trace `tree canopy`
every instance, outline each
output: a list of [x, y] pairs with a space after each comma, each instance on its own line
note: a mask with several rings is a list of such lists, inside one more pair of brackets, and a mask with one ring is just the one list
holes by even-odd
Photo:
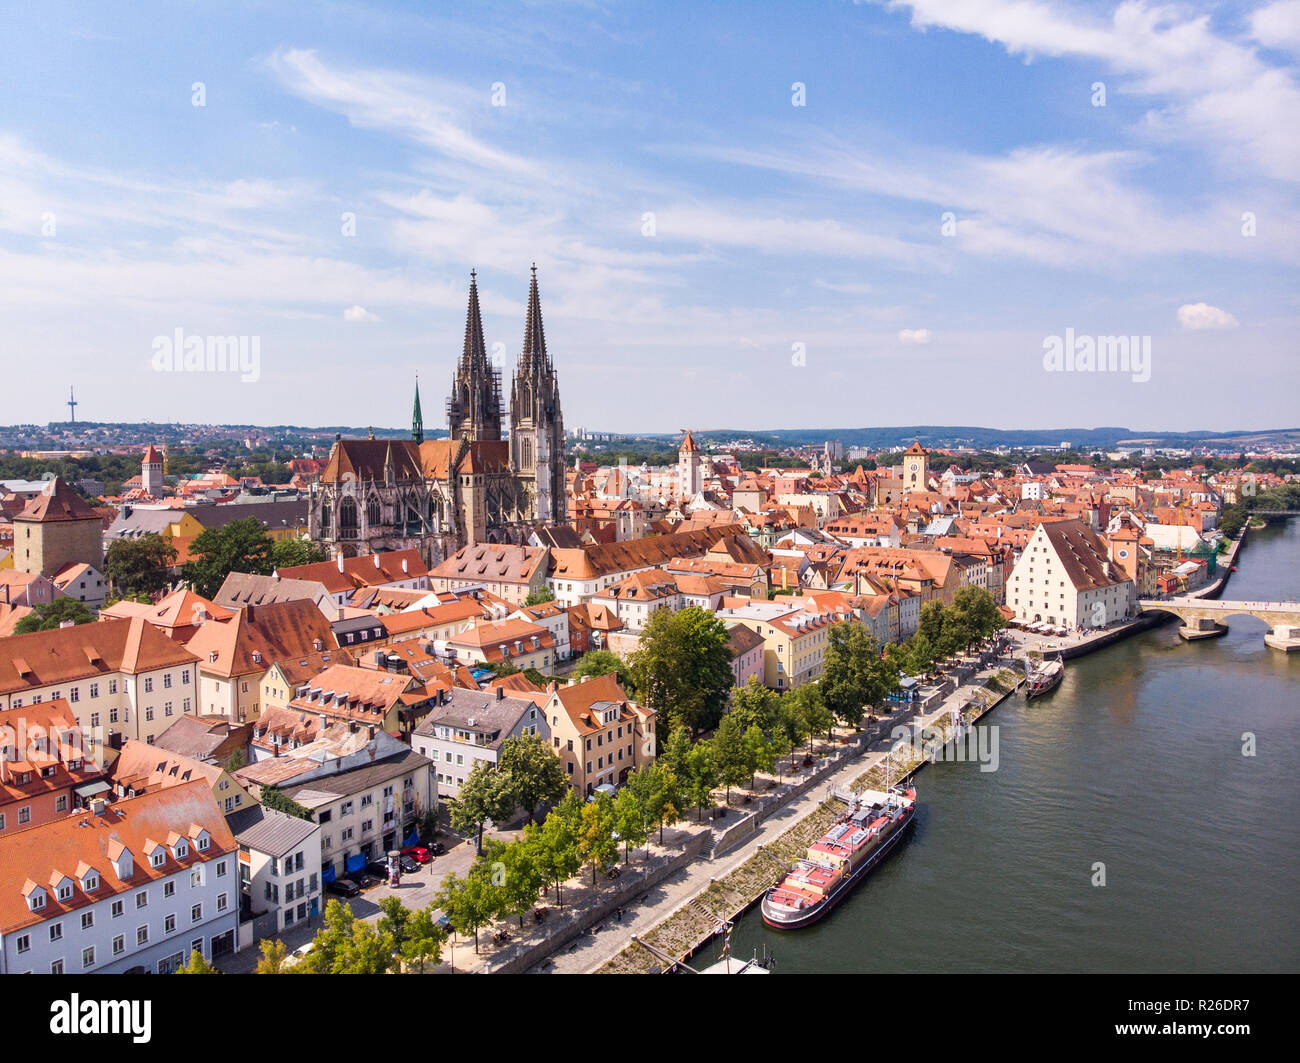
[[276, 568], [272, 553], [272, 540], [256, 517], [231, 522], [218, 529], [206, 529], [195, 537], [190, 547], [191, 560], [182, 565], [182, 576], [198, 594], [208, 598], [213, 598], [231, 571], [268, 575]]
[[727, 628], [714, 614], [697, 605], [675, 612], [662, 608], [653, 612], [642, 633], [639, 648], [630, 656], [629, 665], [635, 686], [641, 699], [658, 713], [671, 729], [684, 726], [694, 736], [716, 728], [728, 705], [733, 678]]

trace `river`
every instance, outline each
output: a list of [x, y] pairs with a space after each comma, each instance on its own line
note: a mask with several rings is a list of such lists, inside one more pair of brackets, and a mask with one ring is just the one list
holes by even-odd
[[[753, 908], [736, 923], [732, 955], [747, 958], [763, 946], [778, 959], [777, 973], [924, 972], [1276, 972], [1300, 970], [1300, 656], [1266, 648], [1263, 621], [1239, 615], [1221, 639], [1185, 644], [1171, 623], [1070, 663], [1061, 689], [1033, 702], [1010, 698], [982, 721], [998, 727], [998, 769], [985, 773], [973, 762], [929, 764], [917, 776], [920, 808], [912, 837], [823, 921], [801, 932], [768, 929]], [[1300, 600], [1300, 519], [1253, 531], [1222, 597], [1241, 600]], [[1246, 732], [1254, 736], [1256, 756], [1242, 755]], [[1104, 865], [1105, 885], [1093, 885], [1098, 863]]]

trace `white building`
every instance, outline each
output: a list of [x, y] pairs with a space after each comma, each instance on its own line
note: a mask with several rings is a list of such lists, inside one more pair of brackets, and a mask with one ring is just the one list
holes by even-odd
[[195, 949], [210, 960], [235, 950], [238, 906], [237, 844], [206, 783], [195, 781], [114, 804], [96, 803], [89, 811], [0, 837], [0, 973], [170, 973], [186, 962]]
[[1006, 595], [1008, 605], [1022, 623], [1042, 622], [1071, 629], [1081, 627], [1101, 627], [1130, 615], [1135, 608], [1136, 587], [1109, 559], [1106, 545], [1081, 521], [1041, 523], [1025, 546], [1013, 571]]
[[242, 949], [265, 937], [272, 936], [306, 921], [323, 910], [322, 899], [320, 825], [258, 805], [229, 816], [227, 821], [236, 838], [239, 850], [241, 904], [238, 948]]

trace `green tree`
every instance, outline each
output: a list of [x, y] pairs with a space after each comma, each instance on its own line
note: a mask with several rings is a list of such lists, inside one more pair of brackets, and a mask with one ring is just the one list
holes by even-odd
[[204, 959], [202, 952], [196, 949], [192, 951], [188, 963], [176, 970], [174, 974], [216, 974], [220, 972]]
[[261, 957], [258, 962], [256, 969], [256, 974], [280, 974], [285, 972], [288, 953], [286, 944], [282, 940], [265, 938], [260, 941], [259, 946]]
[[583, 803], [571, 789], [551, 811], [539, 828], [531, 824], [525, 833], [535, 833], [538, 840], [537, 857], [556, 889], [557, 904], [562, 907], [562, 883], [575, 875], [582, 866], [582, 859], [579, 853], [579, 830]]
[[964, 648], [993, 634], [1002, 628], [1005, 622], [991, 594], [985, 589], [974, 586], [964, 586], [956, 592], [946, 623], [953, 626], [953, 638]]
[[613, 801], [614, 829], [624, 844], [624, 863], [629, 862], [631, 848], [638, 847], [644, 843], [648, 835], [648, 821], [642, 804], [630, 785], [626, 785], [618, 791]]
[[691, 805], [697, 809], [697, 822], [702, 821], [702, 812], [705, 807], [712, 807], [713, 803], [712, 791], [719, 783], [719, 772], [711, 742], [700, 742], [694, 744], [685, 758], [684, 768], [681, 774], [684, 795]]
[[685, 726], [678, 726], [671, 730], [667, 744], [661, 754], [660, 758], [667, 767], [677, 774], [679, 779], [684, 779], [687, 771], [687, 758], [694, 745], [691, 735]]
[[314, 543], [306, 539], [291, 538], [271, 541], [271, 557], [275, 570], [281, 570], [304, 565], [321, 563], [327, 560], [323, 550]]
[[272, 541], [257, 518], [252, 517], [234, 521], [216, 529], [206, 529], [194, 538], [190, 548], [191, 559], [182, 568], [182, 576], [202, 597], [213, 598], [231, 571], [268, 575], [276, 568], [272, 554]]
[[435, 902], [443, 911], [454, 928], [461, 933], [473, 933], [476, 954], [479, 946], [478, 930], [492, 921], [501, 910], [502, 896], [491, 880], [491, 869], [483, 860], [477, 860], [462, 881], [454, 872], [448, 876], [435, 898]]
[[542, 738], [529, 732], [507, 739], [502, 745], [499, 756], [499, 770], [505, 775], [516, 806], [525, 809], [529, 823], [533, 821], [537, 806], [557, 801], [568, 790], [568, 778], [559, 758], [550, 750]]
[[476, 761], [460, 790], [451, 809], [450, 818], [452, 829], [463, 835], [475, 834], [476, 838], [476, 850], [480, 855], [483, 850], [483, 830], [486, 822], [491, 821], [499, 825], [509, 819], [517, 806], [516, 797], [505, 774], [483, 761]]
[[785, 746], [791, 754], [800, 747], [802, 743], [810, 734], [803, 711], [799, 705], [789, 696], [790, 692], [781, 698], [778, 710], [778, 732]]
[[261, 789], [260, 800], [264, 807], [270, 808], [307, 821], [313, 821], [313, 816], [310, 810], [296, 802], [274, 785], [266, 785]]
[[731, 709], [728, 715], [736, 717], [745, 731], [752, 725], [757, 725], [763, 732], [771, 732], [777, 724], [777, 711], [780, 697], [775, 692], [762, 685], [756, 676], [751, 676], [746, 685], [733, 689], [731, 697]]
[[405, 942], [407, 933], [407, 926], [412, 913], [404, 906], [400, 898], [391, 895], [380, 900], [379, 905], [382, 914], [376, 927], [380, 933], [387, 933], [392, 936], [395, 948], [400, 949]]
[[613, 837], [615, 818], [613, 800], [607, 793], [597, 792], [593, 799], [584, 804], [581, 811], [578, 835], [578, 853], [583, 863], [591, 866], [593, 886], [596, 884], [597, 871], [617, 861], [617, 840]]
[[718, 780], [726, 789], [725, 801], [729, 808], [730, 787], [741, 785], [753, 776], [755, 768], [751, 758], [751, 753], [739, 720], [730, 714], [722, 720], [712, 740], [713, 755]]
[[879, 645], [863, 624], [852, 620], [832, 625], [828, 631], [823, 674], [818, 685], [824, 703], [835, 717], [852, 726], [858, 725], [866, 708], [880, 703], [898, 684], [897, 673], [881, 657]]
[[414, 967], [417, 973], [424, 974], [426, 967], [435, 967], [441, 962], [441, 949], [447, 938], [447, 933], [434, 919], [434, 904], [411, 913], [406, 925], [406, 940], [398, 949], [407, 967]]
[[662, 608], [653, 612], [642, 633], [638, 650], [631, 655], [629, 663], [635, 686], [643, 700], [672, 726], [685, 725], [696, 736], [717, 726], [726, 710], [733, 682], [727, 627], [714, 614], [699, 606], [674, 612]]
[[[294, 969], [300, 973], [318, 974], [344, 973], [342, 969], [346, 964], [348, 947], [352, 939], [355, 917], [350, 907], [332, 898], [326, 905], [323, 924], [312, 941], [312, 948]], [[263, 962], [267, 962], [265, 948]]]
[[785, 694], [792, 711], [798, 713], [803, 725], [801, 729], [805, 731], [809, 740], [810, 750], [812, 737], [817, 734], [825, 734], [829, 737], [835, 722], [835, 716], [826, 703], [820, 683], [807, 683]]
[[501, 910], [506, 914], [518, 917], [521, 929], [524, 925], [524, 916], [536, 906], [540, 892], [547, 883], [547, 867], [538, 857], [535, 844], [526, 836], [508, 844], [497, 839], [490, 843], [485, 858], [492, 870], [492, 880], [501, 891]]
[[353, 923], [351, 937], [342, 945], [334, 970], [330, 973], [345, 974], [375, 975], [388, 973], [397, 962], [393, 956], [396, 950], [393, 934], [378, 930], [368, 922], [357, 920]]
[[744, 733], [744, 742], [746, 746], [751, 770], [750, 785], [752, 790], [756, 784], [756, 776], [759, 771], [770, 772], [774, 769], [776, 760], [772, 739], [756, 724], [751, 724]]
[[50, 603], [36, 605], [31, 613], [19, 620], [14, 628], [15, 635], [56, 629], [69, 621], [77, 625], [94, 622], [95, 616], [84, 603], [69, 597], [61, 597]]
[[541, 604], [555, 600], [555, 596], [553, 590], [549, 587], [543, 587], [537, 591], [531, 592], [526, 598], [524, 603], [526, 607]]
[[676, 774], [666, 765], [658, 760], [630, 774], [625, 788], [634, 794], [642, 808], [644, 821], [648, 824], [657, 824], [659, 829], [659, 843], [663, 845], [663, 832], [665, 825], [676, 823], [680, 817], [681, 800]]
[[160, 534], [150, 533], [135, 539], [114, 539], [105, 551], [105, 574], [114, 593], [122, 597], [149, 596], [166, 588], [169, 582], [168, 568], [175, 564], [177, 553], [174, 545]]
[[571, 673], [572, 678], [580, 679], [584, 677], [598, 678], [616, 672], [619, 684], [631, 697], [636, 697], [636, 689], [630, 669], [624, 660], [609, 650], [589, 650], [581, 657]]

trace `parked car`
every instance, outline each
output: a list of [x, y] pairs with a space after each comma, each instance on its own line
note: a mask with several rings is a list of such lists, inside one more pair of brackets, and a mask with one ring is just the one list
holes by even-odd
[[430, 849], [418, 844], [402, 850], [402, 856], [413, 860], [421, 864], [430, 862], [433, 858], [433, 854]]
[[380, 885], [387, 880], [386, 875], [377, 877], [367, 872], [364, 872], [356, 876], [356, 883], [361, 890], [365, 890]]
[[430, 853], [434, 856], [444, 855], [447, 851], [446, 847], [441, 842], [432, 842], [428, 848]]
[[360, 889], [356, 883], [352, 879], [346, 878], [339, 878], [327, 884], [325, 888], [327, 892], [346, 897], [352, 897], [356, 896], [360, 893]]
[[412, 874], [416, 873], [420, 870], [422, 865], [416, 860], [404, 854], [399, 859], [400, 869], [403, 874]]

